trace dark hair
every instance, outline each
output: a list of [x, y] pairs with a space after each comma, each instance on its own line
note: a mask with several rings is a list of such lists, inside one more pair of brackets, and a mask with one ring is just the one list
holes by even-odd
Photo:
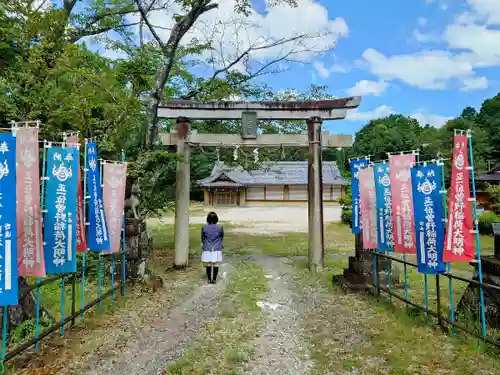
[[208, 224], [217, 224], [218, 222], [218, 217], [216, 213], [215, 212], [211, 212], [207, 215], [207, 219], [206, 219]]

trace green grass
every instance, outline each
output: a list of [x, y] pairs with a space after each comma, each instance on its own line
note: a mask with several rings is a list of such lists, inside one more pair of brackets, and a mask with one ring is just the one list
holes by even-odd
[[313, 374], [324, 374], [339, 370], [350, 371], [357, 369], [360, 374], [386, 374], [395, 375], [418, 374], [455, 374], [459, 375], [478, 374], [497, 374], [500, 370], [500, 363], [497, 352], [488, 346], [468, 337], [453, 338], [443, 334], [429, 325], [424, 316], [409, 314], [407, 310], [397, 308], [388, 304], [386, 299], [378, 301], [372, 297], [356, 294], [346, 294], [331, 284], [331, 275], [338, 273], [340, 267], [337, 261], [328, 258], [324, 273], [312, 274], [305, 270], [305, 261], [296, 261], [297, 276], [296, 280], [299, 290], [315, 289], [315, 303], [313, 309], [306, 315], [305, 324], [307, 339], [313, 349], [312, 357], [315, 364]]
[[252, 358], [252, 353], [250, 342], [258, 333], [262, 327], [263, 321], [260, 310], [256, 303], [267, 290], [267, 283], [262, 269], [253, 263], [245, 262], [238, 262], [235, 266], [225, 291], [222, 296], [217, 319], [213, 322], [205, 325], [199, 334], [196, 342], [186, 354], [166, 369], [166, 374], [175, 375], [235, 374], [237, 369]]

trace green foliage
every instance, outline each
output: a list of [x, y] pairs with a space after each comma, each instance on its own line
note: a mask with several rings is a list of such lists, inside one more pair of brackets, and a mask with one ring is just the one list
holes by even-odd
[[489, 197], [489, 202], [492, 207], [493, 211], [498, 214], [499, 212], [500, 214], [500, 185], [490, 185], [488, 184], [486, 191], [488, 193]]
[[340, 198], [339, 203], [341, 206], [341, 222], [350, 226], [352, 225], [352, 193], [351, 186], [349, 186], [345, 195], [344, 195]]
[[500, 216], [496, 214], [493, 212], [486, 212], [479, 217], [479, 222], [478, 226], [479, 228], [479, 232], [484, 235], [492, 235], [493, 233], [492, 223], [495, 222], [500, 222]]
[[436, 129], [429, 126], [421, 127], [417, 120], [399, 115], [391, 115], [387, 117], [371, 121], [357, 133], [352, 150], [352, 156], [358, 156], [371, 155], [372, 160], [380, 160], [387, 159], [387, 152], [392, 152], [407, 151], [419, 149], [422, 144], [435, 137]]
[[[9, 339], [9, 345], [17, 345], [22, 343], [28, 339], [34, 337], [36, 328], [36, 323], [35, 319], [26, 320], [16, 327], [10, 332]], [[51, 326], [55, 322], [45, 316], [42, 316], [39, 321], [39, 332], [41, 332], [46, 328]]]

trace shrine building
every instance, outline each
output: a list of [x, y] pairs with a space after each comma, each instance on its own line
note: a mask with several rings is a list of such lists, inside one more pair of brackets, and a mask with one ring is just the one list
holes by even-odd
[[[204, 204], [213, 206], [228, 205], [238, 206], [253, 205], [300, 204], [306, 204], [308, 198], [307, 187], [308, 165], [307, 161], [283, 161], [263, 163], [260, 169], [247, 171], [240, 167], [232, 168], [225, 165], [221, 162], [215, 163], [210, 176], [198, 181], [199, 185], [204, 188]], [[323, 204], [337, 204], [338, 200], [346, 191], [348, 181], [342, 177], [338, 168], [336, 162], [322, 162], [323, 191]]]

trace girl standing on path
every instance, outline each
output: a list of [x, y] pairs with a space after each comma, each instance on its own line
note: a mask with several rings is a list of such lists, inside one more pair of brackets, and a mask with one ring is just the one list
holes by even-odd
[[207, 217], [207, 224], [203, 225], [201, 232], [202, 261], [205, 265], [209, 283], [215, 284], [216, 282], [219, 266], [217, 265], [222, 262], [222, 252], [224, 232], [222, 226], [217, 224], [218, 222], [218, 215], [214, 212], [210, 212]]

